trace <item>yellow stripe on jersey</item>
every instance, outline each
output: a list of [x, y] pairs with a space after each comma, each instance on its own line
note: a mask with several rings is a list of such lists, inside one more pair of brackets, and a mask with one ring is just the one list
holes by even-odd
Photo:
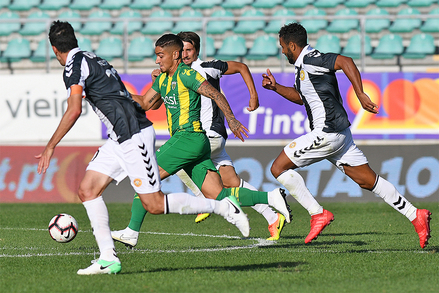
[[183, 83], [179, 75], [177, 75], [178, 96], [180, 107], [179, 126], [183, 125], [189, 122], [189, 112], [190, 102], [189, 91]]

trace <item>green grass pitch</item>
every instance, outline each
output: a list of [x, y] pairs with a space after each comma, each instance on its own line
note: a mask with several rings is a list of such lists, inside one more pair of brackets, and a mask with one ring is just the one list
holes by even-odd
[[[132, 251], [119, 243], [115, 245], [122, 263], [122, 272], [117, 275], [77, 276], [76, 271], [89, 265], [91, 260], [98, 256], [98, 251], [85, 210], [81, 204], [0, 204], [0, 292], [219, 292], [417, 292], [439, 292], [439, 241], [437, 237], [439, 228], [439, 202], [416, 204], [421, 208], [428, 208], [432, 213], [432, 237], [426, 249], [420, 249], [418, 238], [411, 223], [403, 216], [384, 203], [324, 203], [325, 208], [335, 213], [335, 221], [311, 244], [305, 245], [304, 240], [309, 231], [309, 216], [303, 208], [296, 204], [292, 204], [293, 222], [285, 226], [280, 241], [268, 242], [264, 240], [269, 236], [265, 220], [251, 208], [243, 208], [249, 215], [252, 230], [248, 239], [242, 239], [237, 229], [215, 214], [200, 224], [195, 224], [193, 215], [147, 215], [138, 244]], [[46, 227], [54, 215], [63, 212], [73, 215], [77, 220], [80, 232], [72, 242], [63, 244], [52, 241]], [[122, 229], [127, 225], [130, 215], [130, 204], [108, 204], [111, 229]]]

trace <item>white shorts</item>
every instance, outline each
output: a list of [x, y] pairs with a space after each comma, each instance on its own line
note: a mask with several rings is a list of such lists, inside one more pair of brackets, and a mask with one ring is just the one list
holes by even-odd
[[227, 166], [233, 166], [233, 163], [230, 157], [225, 150], [225, 148], [226, 140], [221, 136], [218, 136], [214, 137], [208, 137], [210, 142], [211, 150], [211, 159], [217, 169], [222, 166], [226, 165]]
[[315, 130], [297, 138], [284, 147], [284, 151], [286, 154], [295, 165], [299, 167], [304, 167], [327, 158], [332, 163], [344, 173], [343, 165], [358, 166], [368, 163], [367, 159], [360, 149], [358, 149], [354, 142], [349, 128], [346, 129], [338, 133], [326, 133], [320, 130]]
[[108, 139], [104, 145], [100, 147], [91, 161], [88, 165], [86, 170], [92, 170], [106, 175], [114, 179], [117, 184], [128, 176], [135, 191], [139, 194], [145, 194], [159, 191], [161, 187], [160, 175], [155, 153], [155, 132], [153, 127], [148, 127], [136, 134], [130, 139], [120, 144], [118, 142]]

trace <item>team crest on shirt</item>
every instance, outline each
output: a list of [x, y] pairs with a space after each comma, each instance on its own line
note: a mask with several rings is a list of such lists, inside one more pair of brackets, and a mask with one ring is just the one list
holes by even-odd
[[172, 90], [175, 90], [177, 82], [176, 81], [172, 81], [171, 86]]
[[300, 79], [302, 82], [305, 78], [305, 73], [303, 69], [300, 71]]
[[136, 180], [135, 178], [133, 182], [136, 187], [140, 187], [142, 184], [142, 180], [137, 178]]
[[295, 143], [294, 141], [290, 143], [289, 148], [294, 148], [296, 145], [296, 141]]

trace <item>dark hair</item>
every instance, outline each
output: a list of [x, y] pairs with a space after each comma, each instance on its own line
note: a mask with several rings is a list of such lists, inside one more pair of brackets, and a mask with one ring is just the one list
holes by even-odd
[[184, 42], [188, 42], [192, 44], [197, 52], [198, 54], [200, 51], [200, 39], [199, 35], [194, 32], [188, 31], [184, 31], [186, 32], [181, 32], [176, 35]]
[[181, 58], [183, 47], [183, 43], [182, 41], [177, 35], [173, 34], [164, 34], [156, 41], [155, 46], [158, 47], [164, 48], [170, 46], [174, 46], [178, 48], [179, 52], [179, 58]]
[[291, 42], [292, 42], [303, 48], [307, 45], [307, 34], [306, 30], [301, 24], [293, 22], [282, 27], [279, 32], [279, 38], [283, 38], [282, 39], [286, 45], [287, 43], [287, 45]]
[[56, 47], [59, 52], [63, 53], [69, 52], [72, 49], [78, 47], [78, 43], [75, 35], [74, 30], [70, 23], [57, 20], [52, 23], [50, 28], [49, 35], [49, 40], [52, 46]]

